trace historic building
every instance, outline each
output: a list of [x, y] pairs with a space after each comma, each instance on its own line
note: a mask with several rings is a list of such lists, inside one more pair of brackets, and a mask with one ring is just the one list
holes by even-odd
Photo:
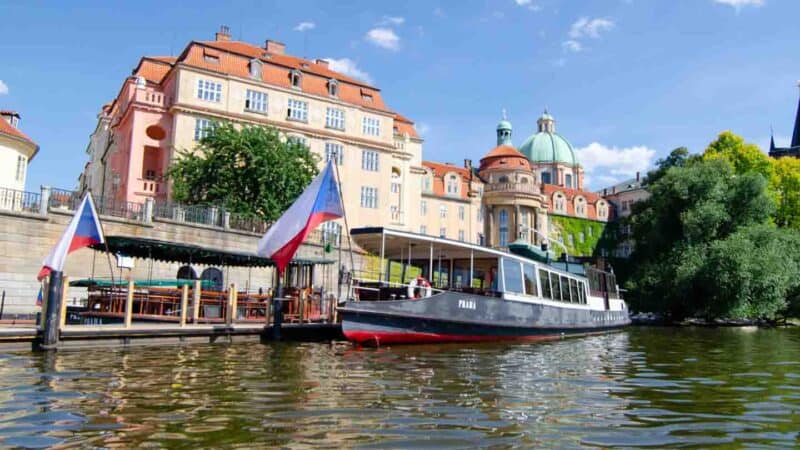
[[[502, 248], [520, 238], [537, 245], [547, 238], [561, 241], [576, 254], [592, 254], [591, 245], [612, 213], [608, 202], [595, 193], [584, 191], [584, 172], [569, 141], [556, 132], [556, 120], [546, 112], [537, 120], [537, 130], [517, 149], [513, 148], [511, 123], [504, 119], [497, 127], [497, 146], [482, 158], [477, 168], [467, 158], [462, 165], [422, 160], [422, 141], [411, 120], [388, 108], [378, 87], [333, 71], [325, 60], [310, 60], [287, 55], [283, 44], [269, 40], [262, 46], [231, 40], [227, 27], [222, 27], [213, 41], [191, 41], [177, 57], [151, 56], [142, 57], [112, 102], [103, 106], [86, 150], [90, 159], [80, 177], [81, 188], [107, 200], [141, 203], [150, 198], [157, 204], [172, 202], [170, 184], [163, 178], [170, 164], [183, 151], [191, 151], [216, 120], [274, 127], [287, 137], [304, 143], [323, 162], [331, 159], [338, 164], [349, 227], [384, 226]], [[340, 233], [342, 221], [326, 223], [329, 232]]]
[[505, 247], [518, 240], [537, 245], [545, 241], [556, 240], [569, 249], [572, 255], [591, 256], [594, 251], [594, 245], [602, 233], [611, 213], [609, 203], [598, 194], [583, 190], [584, 172], [569, 141], [556, 132], [555, 119], [546, 111], [537, 121], [538, 130], [524, 141], [518, 150], [513, 147], [511, 122], [504, 119], [497, 126], [497, 145], [481, 159], [478, 173], [484, 184], [482, 199], [484, 237], [486, 246]]
[[775, 146], [774, 139], [771, 138], [770, 143], [769, 156], [777, 158], [782, 157], [793, 157], [800, 158], [800, 102], [799, 100], [791, 142], [789, 147], [781, 148]]
[[611, 203], [615, 212], [615, 218], [619, 226], [615, 228], [614, 232], [616, 233], [614, 240], [616, 247], [612, 249], [609, 255], [602, 256], [612, 256], [626, 258], [630, 256], [636, 244], [631, 237], [630, 225], [624, 223], [624, 218], [630, 216], [634, 204], [649, 198], [650, 194], [644, 180], [637, 171], [635, 178], [629, 179], [603, 189], [598, 193]]
[[[0, 110], [0, 188], [18, 191], [24, 191], [28, 164], [34, 157], [39, 149], [37, 144], [19, 129], [20, 115], [14, 111]], [[10, 197], [5, 194], [4, 199]]]

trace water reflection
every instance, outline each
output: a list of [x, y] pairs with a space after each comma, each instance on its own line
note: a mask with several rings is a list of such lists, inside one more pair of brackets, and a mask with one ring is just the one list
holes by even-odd
[[43, 447], [59, 444], [110, 447], [150, 446], [155, 447], [352, 447], [375, 448], [421, 447], [572, 448], [624, 446], [631, 447], [796, 446], [800, 440], [800, 330], [631, 329], [621, 333], [541, 344], [416, 346], [358, 350], [347, 344], [248, 344], [147, 348], [124, 351], [101, 349], [85, 352], [0, 355], [0, 438], [4, 446]]

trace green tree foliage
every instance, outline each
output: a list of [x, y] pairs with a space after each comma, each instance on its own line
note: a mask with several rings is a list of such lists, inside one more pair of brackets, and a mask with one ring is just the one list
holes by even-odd
[[697, 156], [691, 156], [687, 148], [685, 147], [678, 147], [670, 152], [670, 154], [665, 158], [657, 160], [655, 164], [656, 168], [648, 173], [645, 182], [645, 184], [653, 183], [662, 177], [670, 167], [682, 167], [693, 158], [697, 158]]
[[773, 162], [773, 176], [770, 183], [775, 194], [777, 205], [775, 216], [775, 221], [779, 226], [790, 227], [800, 231], [800, 159], [788, 157], [775, 159]]
[[631, 301], [636, 309], [663, 313], [676, 319], [692, 316], [717, 317], [773, 317], [786, 307], [787, 296], [799, 285], [796, 263], [787, 264], [786, 259], [800, 260], [800, 247], [796, 233], [778, 229], [768, 223], [775, 206], [767, 190], [767, 181], [757, 170], [737, 175], [730, 163], [722, 158], [704, 158], [668, 168], [649, 188], [652, 197], [637, 206], [630, 220], [634, 239], [637, 243], [633, 258], [633, 275], [627, 286], [631, 291]]
[[286, 141], [275, 129], [253, 126], [238, 127], [228, 123], [221, 123], [212, 128], [195, 151], [183, 151], [168, 171], [168, 175], [173, 183], [173, 197], [178, 201], [190, 204], [213, 204], [221, 206], [229, 211], [269, 221], [276, 220], [302, 192], [317, 173], [316, 158], [304, 145], [290, 140]]
[[751, 172], [759, 173], [767, 180], [771, 179], [773, 171], [772, 163], [769, 157], [754, 144], [745, 143], [743, 138], [729, 131], [724, 131], [718, 136], [716, 140], [710, 143], [703, 154], [703, 158], [707, 160], [712, 159], [721, 159], [727, 161], [733, 168], [736, 174], [743, 174]]

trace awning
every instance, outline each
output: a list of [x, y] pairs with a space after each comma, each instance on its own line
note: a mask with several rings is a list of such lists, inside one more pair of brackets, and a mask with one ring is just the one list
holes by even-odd
[[[107, 244], [95, 244], [90, 247], [96, 250], [127, 256], [158, 261], [205, 265], [242, 267], [270, 267], [275, 265], [271, 259], [261, 257], [253, 253], [220, 250], [189, 244], [171, 242], [145, 238], [122, 236], [106, 236]], [[299, 266], [304, 266], [320, 264], [333, 264], [335, 260], [322, 258], [296, 258], [291, 261], [290, 265]]]

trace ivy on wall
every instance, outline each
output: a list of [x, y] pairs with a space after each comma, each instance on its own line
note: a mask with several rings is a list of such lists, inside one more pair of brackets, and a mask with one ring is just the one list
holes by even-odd
[[[599, 254], [601, 248], [605, 248], [610, 252], [613, 247], [614, 224], [587, 219], [555, 215], [550, 215], [551, 237], [561, 241], [568, 249], [570, 256], [581, 257], [587, 257]], [[558, 245], [553, 245], [551, 249], [559, 255], [564, 251]]]

